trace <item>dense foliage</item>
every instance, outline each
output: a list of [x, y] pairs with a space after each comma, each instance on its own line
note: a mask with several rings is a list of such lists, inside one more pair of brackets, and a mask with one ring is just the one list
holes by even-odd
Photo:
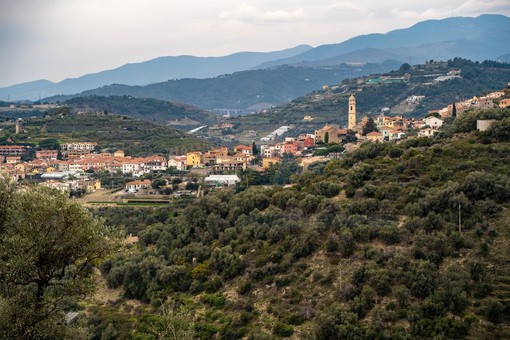
[[63, 116], [55, 115], [48, 115], [44, 118], [32, 118], [25, 121], [24, 128], [28, 134], [10, 135], [15, 142], [19, 142], [25, 136], [30, 135], [32, 142], [39, 141], [46, 145], [49, 140], [56, 140], [61, 143], [73, 141], [80, 141], [97, 142], [100, 148], [116, 150], [124, 150], [127, 155], [140, 156], [155, 154], [167, 155], [171, 153], [181, 154], [189, 151], [204, 150], [211, 146], [208, 143], [190, 135], [172, 128], [140, 120], [118, 115], [102, 113], [98, 114], [68, 115]]
[[[138, 98], [127, 96], [111, 96], [107, 97], [95, 96], [88, 96], [84, 97], [79, 97], [67, 100], [64, 104], [72, 107], [75, 111], [98, 112], [114, 113], [152, 122], [157, 122], [167, 124], [174, 120], [182, 120], [185, 127], [207, 124], [206, 125], [213, 124], [217, 118], [215, 114], [187, 105], [149, 98]], [[190, 121], [183, 121], [185, 119]]]
[[96, 219], [79, 204], [68, 199], [66, 195], [41, 187], [32, 187], [16, 192], [2, 180], [0, 186], [0, 339], [51, 339], [72, 337], [73, 331], [65, 321], [64, 312], [76, 306], [78, 301], [93, 291], [93, 269], [112, 249], [112, 235], [102, 222]]
[[[163, 212], [139, 233], [139, 248], [111, 259], [100, 266], [108, 287], [121, 289], [124, 299], [134, 299], [144, 303], [152, 319], [138, 318], [127, 326], [120, 321], [112, 323], [113, 330], [119, 334], [151, 337], [155, 329], [162, 331], [163, 318], [170, 318], [177, 329], [198, 338], [263, 338], [297, 336], [303, 338], [454, 338], [494, 336], [504, 338], [510, 335], [510, 316], [507, 244], [509, 240], [510, 148], [508, 131], [510, 111], [506, 109], [483, 112], [470, 112], [460, 117], [444, 131], [442, 137], [410, 139], [402, 143], [365, 143], [360, 149], [324, 166], [314, 166], [297, 177], [292, 188], [270, 187], [250, 187], [237, 193], [233, 190], [214, 191], [185, 207]], [[481, 117], [499, 118], [486, 133], [477, 132], [470, 122]], [[104, 322], [95, 324], [97, 334], [104, 334], [109, 326]], [[126, 320], [120, 311], [110, 310], [108, 316]]]

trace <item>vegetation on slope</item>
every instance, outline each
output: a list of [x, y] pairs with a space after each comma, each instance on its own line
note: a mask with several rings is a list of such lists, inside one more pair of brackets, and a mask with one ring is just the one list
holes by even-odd
[[169, 102], [151, 98], [138, 98], [127, 96], [112, 96], [108, 97], [92, 96], [80, 97], [70, 99], [64, 102], [64, 105], [69, 106], [75, 111], [96, 112], [110, 112], [152, 122], [156, 122], [165, 124], [169, 124], [173, 121], [177, 121], [187, 119], [193, 121], [189, 123], [184, 123], [185, 127], [200, 125], [206, 125], [213, 124], [217, 118], [215, 114], [187, 105]]
[[[399, 143], [368, 143], [341, 159], [313, 167], [296, 178], [294, 187], [288, 189], [252, 187], [236, 192], [227, 190], [215, 191], [185, 207], [150, 213], [155, 219], [139, 234], [140, 246], [103, 263], [101, 270], [109, 287], [122, 290], [124, 298], [142, 301], [140, 317], [116, 308], [122, 301], [93, 309], [90, 325], [94, 339], [114, 330], [119, 337], [155, 338], [171, 332], [201, 339], [246, 337], [254, 339], [288, 337], [329, 339], [342, 338], [420, 338], [509, 337], [510, 293], [508, 274], [510, 260], [506, 247], [509, 241], [510, 157], [510, 109], [468, 113], [460, 117], [445, 130], [441, 139], [418, 138]], [[474, 125], [479, 117], [499, 119], [487, 133], [476, 132]]]
[[178, 130], [161, 125], [153, 124], [148, 122], [114, 114], [93, 114], [71, 115], [69, 109], [64, 107], [43, 118], [29, 118], [24, 123], [24, 128], [28, 133], [15, 135], [12, 130], [4, 130], [0, 141], [10, 138], [17, 143], [29, 143], [34, 144], [49, 138], [56, 138], [61, 143], [76, 141], [97, 142], [100, 148], [116, 150], [124, 150], [127, 155], [140, 156], [155, 154], [167, 155], [171, 153], [181, 154], [188, 151], [204, 150], [210, 147], [207, 142]]
[[79, 204], [69, 199], [65, 194], [43, 187], [32, 187], [16, 191], [0, 178], [0, 339], [54, 339], [73, 338], [80, 335], [76, 328], [69, 326], [64, 317], [65, 313], [76, 308], [79, 301], [92, 292], [94, 287], [93, 272], [94, 266], [114, 249], [113, 235], [101, 220], [95, 218]]
[[[180, 79], [144, 86], [112, 85], [84, 92], [80, 95], [117, 96], [127, 95], [142, 98], [150, 98], [187, 103], [206, 109], [238, 109], [250, 112], [250, 107], [262, 103], [276, 105], [285, 103], [296, 97], [321, 88], [325, 84], [335, 84], [346, 78], [376, 72], [385, 72], [395, 67], [395, 61], [379, 64], [367, 64], [363, 66], [351, 66], [344, 64], [326, 68], [300, 67], [283, 66], [273, 69], [249, 70], [207, 79]], [[58, 100], [62, 101], [74, 96], [57, 96], [45, 99], [54, 102]]]

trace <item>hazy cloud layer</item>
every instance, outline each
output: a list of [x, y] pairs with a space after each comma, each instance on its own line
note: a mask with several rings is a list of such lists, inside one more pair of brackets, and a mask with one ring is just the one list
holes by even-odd
[[486, 13], [510, 15], [510, 2], [506, 0], [428, 0], [389, 1], [371, 0], [345, 1], [314, 0], [219, 0], [213, 1], [145, 0], [0, 0], [0, 86], [44, 78], [54, 81], [117, 67], [125, 63], [142, 61], [165, 55], [177, 55], [188, 54], [201, 56], [224, 55], [240, 51], [268, 51], [287, 48], [302, 44], [318, 45], [328, 43], [337, 43], [357, 35], [377, 32], [384, 33], [394, 29], [408, 27], [419, 21], [430, 19], [440, 19], [452, 16], [476, 16]]

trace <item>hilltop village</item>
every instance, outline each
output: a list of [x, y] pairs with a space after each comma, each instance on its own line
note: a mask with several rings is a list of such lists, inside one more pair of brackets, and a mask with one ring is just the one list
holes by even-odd
[[[101, 188], [101, 181], [90, 176], [95, 173], [103, 173], [135, 179], [124, 184], [124, 189], [131, 194], [154, 186], [148, 177], [153, 173], [193, 174], [203, 179], [203, 183], [215, 186], [229, 186], [238, 184], [241, 180], [238, 175], [249, 169], [262, 173], [290, 157], [305, 169], [312, 163], [321, 162], [340, 157], [342, 153], [357, 149], [363, 142], [401, 141], [410, 138], [434, 136], [445, 123], [446, 118], [458, 115], [471, 108], [489, 109], [498, 106], [502, 108], [510, 106], [510, 99], [504, 98], [505, 92], [497, 91], [482, 97], [475, 97], [432, 112], [421, 119], [409, 119], [402, 116], [388, 116], [383, 112], [374, 118], [363, 116], [356, 110], [356, 99], [354, 95], [350, 96], [348, 104], [348, 123], [346, 127], [342, 127], [337, 124], [327, 124], [323, 128], [296, 136], [289, 136], [288, 127], [282, 126], [269, 136], [262, 138], [259, 146], [254, 142], [250, 145], [238, 145], [229, 150], [226, 146], [215, 148], [206, 152], [194, 151], [179, 155], [136, 157], [125, 155], [124, 151], [102, 152], [101, 146], [94, 142], [73, 142], [61, 144], [59, 149], [31, 150], [27, 147], [18, 145], [0, 145], [0, 172], [13, 180], [35, 182], [64, 191], [89, 193]], [[16, 134], [23, 133], [23, 121], [19, 119], [16, 123]], [[481, 131], [487, 129], [491, 122], [480, 121], [478, 127]], [[34, 159], [26, 160], [26, 156], [31, 151]], [[181, 194], [186, 191], [180, 190], [174, 185], [173, 190]], [[184, 189], [187, 177], [179, 189]], [[162, 186], [171, 185], [168, 180]], [[408, 100], [418, 100], [421, 98], [411, 98]]]
[[[35, 150], [34, 159], [25, 161], [23, 156], [30, 152], [29, 148], [19, 145], [0, 145], [0, 172], [15, 181], [24, 181], [35, 182], [64, 191], [90, 193], [101, 188], [101, 181], [88, 175], [95, 173], [108, 173], [136, 179], [123, 184], [125, 191], [134, 194], [140, 190], [154, 187], [148, 177], [152, 173], [159, 173], [195, 174], [204, 179], [203, 183], [216, 186], [229, 186], [238, 184], [241, 180], [238, 174], [248, 169], [263, 172], [281, 163], [283, 159], [291, 157], [305, 170], [310, 164], [340, 157], [342, 153], [357, 149], [364, 142], [377, 142], [392, 141], [397, 143], [410, 138], [434, 136], [445, 123], [446, 118], [461, 114], [471, 108], [489, 109], [497, 106], [503, 108], [510, 106], [510, 98], [499, 99], [505, 95], [503, 90], [453, 104], [439, 110], [431, 112], [421, 119], [409, 119], [402, 116], [387, 116], [384, 111], [373, 119], [362, 115], [356, 110], [356, 99], [354, 95], [349, 97], [348, 122], [346, 128], [336, 124], [328, 124], [316, 131], [292, 137], [288, 134], [288, 127], [282, 126], [272, 134], [261, 139], [261, 145], [238, 145], [231, 149], [223, 146], [206, 152], [194, 151], [181, 155], [137, 157], [125, 155], [124, 151], [102, 152], [100, 146], [95, 142], [74, 142], [61, 144], [59, 149], [49, 149]], [[490, 121], [480, 121], [477, 128], [484, 131], [490, 126]], [[19, 119], [16, 123], [16, 133], [23, 133], [23, 122]], [[189, 190], [173, 190], [180, 194], [185, 193], [190, 194]], [[283, 141], [276, 141], [283, 133]], [[187, 178], [179, 189], [184, 189]], [[167, 181], [163, 186], [171, 184]]]

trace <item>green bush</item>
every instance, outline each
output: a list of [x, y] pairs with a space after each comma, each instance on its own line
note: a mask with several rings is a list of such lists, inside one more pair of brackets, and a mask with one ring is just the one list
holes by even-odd
[[225, 306], [225, 302], [226, 300], [224, 296], [220, 294], [203, 294], [201, 297], [201, 301], [217, 309], [221, 309]]
[[290, 325], [278, 321], [274, 326], [273, 329], [273, 334], [277, 336], [283, 337], [287, 337], [291, 336], [294, 332], [293, 327]]

